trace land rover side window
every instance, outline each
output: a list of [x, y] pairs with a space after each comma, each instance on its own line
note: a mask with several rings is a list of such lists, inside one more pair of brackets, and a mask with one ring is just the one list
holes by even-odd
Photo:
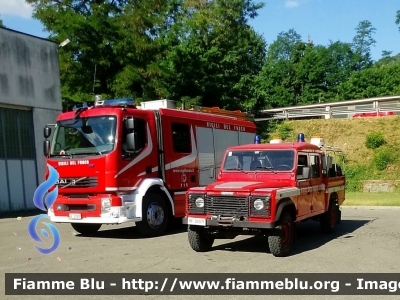
[[298, 157], [297, 177], [298, 179], [302, 179], [303, 169], [303, 167], [307, 167], [309, 166], [308, 162], [308, 158], [307, 155], [303, 154], [299, 154]]
[[172, 136], [173, 148], [174, 152], [181, 153], [190, 153], [191, 151], [191, 141], [189, 125], [180, 123], [172, 123]]
[[310, 173], [311, 171], [311, 178], [319, 178], [320, 176], [320, 161], [319, 156], [313, 155], [311, 155], [310, 158], [310, 162], [311, 168]]
[[135, 154], [139, 153], [145, 146], [147, 142], [147, 124], [145, 120], [141, 119], [135, 119], [134, 122], [135, 130], [134, 128], [135, 137], [135, 141], [136, 149], [135, 153], [129, 153], [127, 152], [127, 148], [126, 135], [127, 133], [124, 122], [122, 122], [122, 152], [125, 158], [126, 157], [130, 157]]

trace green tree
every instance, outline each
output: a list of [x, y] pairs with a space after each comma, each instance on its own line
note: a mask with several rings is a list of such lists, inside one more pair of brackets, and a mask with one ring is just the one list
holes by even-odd
[[393, 95], [398, 95], [400, 92], [400, 64], [395, 65], [383, 65], [379, 67], [374, 67], [363, 70], [359, 72], [354, 72], [348, 81], [341, 84], [338, 88], [341, 99], [355, 99]]
[[42, 22], [45, 28], [50, 34], [50, 38], [59, 43], [69, 38], [71, 42], [59, 51], [60, 68], [63, 100], [70, 102], [77, 102], [93, 100], [93, 94], [101, 94], [106, 97], [123, 96], [132, 96], [140, 100], [162, 96], [165, 90], [157, 84], [162, 73], [157, 63], [162, 55], [162, 33], [168, 29], [170, 11], [176, 7], [176, 0], [156, 0], [152, 1], [136, 0], [26, 0], [34, 9], [33, 17]]
[[167, 59], [164, 63], [168, 68], [170, 76], [168, 84], [171, 88], [171, 94], [173, 98], [185, 99], [187, 104], [200, 104], [206, 106], [218, 106], [222, 108], [247, 110], [256, 107], [257, 103], [252, 96], [251, 86], [254, 79], [261, 69], [264, 61], [266, 45], [262, 37], [256, 33], [248, 23], [248, 19], [256, 17], [263, 4], [256, 4], [249, 0], [213, 0], [209, 1], [187, 1], [183, 7], [183, 12], [173, 28], [174, 36], [169, 38], [179, 42], [170, 47]]
[[[280, 107], [281, 106], [295, 105], [296, 101], [296, 93], [295, 70], [294, 66], [295, 62], [301, 55], [301, 48], [303, 44], [301, 41], [301, 37], [293, 28], [288, 31], [279, 33], [276, 40], [268, 46], [265, 62], [260, 72], [253, 82], [252, 91], [253, 101], [266, 108]], [[294, 54], [296, 47], [298, 55]]]
[[301, 40], [301, 36], [302, 35], [298, 34], [293, 28], [286, 32], [280, 32], [276, 40], [269, 46], [267, 54], [267, 62], [276, 61], [282, 59], [288, 60], [292, 57], [292, 53], [295, 47]]
[[382, 58], [390, 58], [390, 57], [392, 53], [392, 51], [383, 50], [382, 53]]
[[[5, 27], [3, 24], [2, 18], [1, 20], [0, 18], [0, 27]], [[0, 16], [1, 17], [1, 14]]]
[[360, 22], [356, 29], [357, 34], [353, 39], [353, 51], [357, 54], [356, 61], [356, 70], [361, 70], [370, 67], [373, 63], [371, 56], [371, 46], [375, 46], [376, 42], [372, 37], [376, 30], [369, 21], [365, 20]]

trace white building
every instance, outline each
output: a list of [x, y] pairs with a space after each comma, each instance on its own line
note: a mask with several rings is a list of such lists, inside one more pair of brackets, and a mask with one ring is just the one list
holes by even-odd
[[0, 192], [0, 213], [30, 209], [34, 209], [33, 196], [36, 189], [44, 180], [46, 168], [45, 158], [43, 154], [43, 129], [46, 124], [54, 124], [57, 116], [62, 110], [60, 80], [58, 56], [58, 45], [50, 41], [0, 27]]

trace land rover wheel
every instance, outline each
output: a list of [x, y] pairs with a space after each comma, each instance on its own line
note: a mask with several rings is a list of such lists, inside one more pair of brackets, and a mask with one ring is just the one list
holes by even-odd
[[149, 193], [144, 196], [142, 206], [142, 221], [136, 223], [136, 228], [140, 234], [146, 237], [155, 237], [163, 234], [167, 227], [169, 219], [169, 212], [167, 208], [166, 204], [162, 196], [156, 193]]
[[86, 235], [94, 234], [95, 233], [101, 228], [102, 224], [96, 224], [78, 223], [71, 223], [71, 225], [75, 231], [81, 234]]
[[290, 253], [294, 243], [295, 232], [293, 219], [288, 211], [287, 211], [282, 214], [278, 227], [276, 227], [281, 234], [279, 235], [274, 235], [268, 236], [268, 242], [271, 253], [276, 257], [285, 257]]
[[201, 227], [200, 228], [196, 228], [192, 226], [188, 226], [188, 237], [189, 243], [192, 249], [197, 252], [205, 252], [210, 251], [214, 242], [214, 238], [209, 234]]
[[330, 200], [328, 211], [323, 214], [320, 219], [320, 223], [321, 227], [323, 233], [330, 233], [334, 232], [338, 219], [338, 209], [334, 200]]

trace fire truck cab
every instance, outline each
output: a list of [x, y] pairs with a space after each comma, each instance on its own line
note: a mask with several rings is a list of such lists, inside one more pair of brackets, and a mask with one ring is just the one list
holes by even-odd
[[186, 196], [186, 215], [183, 222], [188, 225], [188, 241], [193, 250], [201, 252], [210, 250], [215, 239], [232, 239], [239, 235], [259, 235], [267, 238], [270, 251], [275, 256], [287, 256], [291, 252], [295, 239], [295, 224], [310, 219], [319, 221], [323, 231], [327, 233], [334, 231], [336, 225], [340, 223], [341, 217], [340, 207], [345, 199], [344, 156], [342, 150], [336, 147], [326, 146], [322, 137], [313, 137], [310, 142], [305, 142], [303, 134], [299, 134], [297, 143], [286, 143], [279, 139], [274, 139], [268, 144], [257, 144], [229, 147], [226, 151], [216, 182], [203, 187], [197, 187], [189, 189]]
[[82, 234], [90, 234], [99, 230], [102, 225], [134, 222], [138, 231], [145, 236], [155, 236], [163, 234], [174, 220], [180, 221], [185, 214], [185, 195], [188, 188], [211, 183], [215, 178], [210, 178], [208, 168], [219, 166], [226, 147], [253, 143], [256, 130], [255, 125], [248, 114], [236, 111], [228, 111], [216, 108], [194, 107], [188, 110], [175, 108], [174, 101], [168, 100], [143, 101], [141, 108], [135, 105], [133, 99], [118, 99], [104, 100], [98, 99], [94, 105], [86, 104], [73, 110], [59, 115], [51, 141], [51, 126], [46, 126], [44, 130], [44, 152], [49, 167], [45, 179], [50, 180], [49, 172], [58, 173], [58, 182], [51, 183], [58, 189], [58, 195], [53, 205], [48, 208], [48, 214], [52, 222], [70, 223], [75, 230]]

